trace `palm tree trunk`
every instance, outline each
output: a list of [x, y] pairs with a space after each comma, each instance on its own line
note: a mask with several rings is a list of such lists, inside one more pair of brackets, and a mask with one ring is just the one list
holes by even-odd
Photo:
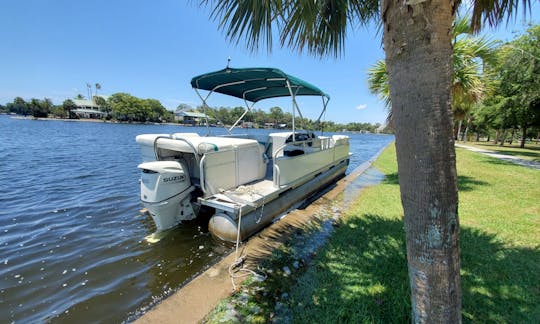
[[406, 236], [408, 267], [410, 282], [413, 320], [418, 323], [461, 323], [461, 300], [460, 267], [458, 239], [459, 235], [457, 179], [456, 171], [450, 89], [452, 77], [452, 49], [450, 33], [454, 16], [454, 9], [449, 1], [439, 0], [410, 2], [382, 0], [381, 11], [384, 24], [384, 41], [395, 130], [399, 178]]

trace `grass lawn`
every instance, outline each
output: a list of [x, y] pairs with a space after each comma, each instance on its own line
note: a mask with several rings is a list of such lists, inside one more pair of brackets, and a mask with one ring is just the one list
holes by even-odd
[[497, 144], [493, 144], [493, 142], [465, 142], [459, 141], [457, 143], [482, 149], [489, 150], [502, 154], [511, 155], [522, 159], [535, 161], [540, 162], [540, 145], [536, 144], [537, 143], [532, 144], [530, 143], [525, 145], [523, 149], [519, 147], [519, 141], [515, 141], [511, 145], [507, 143], [503, 146]]
[[[381, 184], [365, 189], [341, 220], [326, 244], [302, 267], [286, 276], [279, 270], [295, 261], [294, 242], [282, 249], [265, 265], [265, 269], [274, 269], [266, 281], [249, 283], [239, 294], [221, 304], [207, 320], [211, 322], [256, 322], [335, 323], [410, 322], [410, 303], [403, 224], [394, 147], [390, 146], [376, 161], [375, 166], [387, 176]], [[459, 214], [461, 225], [461, 239], [462, 309], [464, 322], [540, 323], [540, 172], [458, 148], [457, 155], [460, 198]], [[232, 311], [234, 316], [223, 317]]]

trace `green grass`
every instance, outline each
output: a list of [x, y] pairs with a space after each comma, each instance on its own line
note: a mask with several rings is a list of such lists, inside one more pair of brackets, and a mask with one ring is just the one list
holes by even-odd
[[514, 156], [522, 159], [540, 162], [540, 145], [535, 143], [527, 143], [523, 149], [519, 147], [519, 141], [515, 142], [511, 145], [506, 143], [503, 147], [498, 144], [493, 144], [493, 142], [461, 142], [460, 140], [459, 144], [470, 146], [482, 149], [494, 151], [500, 154], [504, 154]]
[[[238, 316], [225, 318], [226, 322], [266, 321], [305, 323], [410, 323], [410, 304], [403, 224], [394, 148], [390, 147], [376, 161], [375, 166], [385, 174], [386, 178], [381, 184], [365, 189], [341, 220], [326, 244], [305, 263], [310, 265], [303, 267], [284, 278], [282, 273], [274, 270], [266, 281], [249, 283], [242, 292], [222, 303], [229, 312], [233, 307]], [[461, 234], [462, 313], [464, 322], [540, 323], [540, 172], [465, 150], [457, 149]], [[265, 269], [280, 269], [297, 258], [294, 246], [302, 238], [298, 237], [281, 250], [265, 265]], [[217, 310], [208, 322], [222, 322], [224, 312]], [[256, 304], [257, 315], [251, 311]]]

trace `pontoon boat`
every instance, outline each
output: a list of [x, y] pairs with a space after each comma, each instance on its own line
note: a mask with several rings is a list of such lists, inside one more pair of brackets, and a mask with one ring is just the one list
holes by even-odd
[[[209, 230], [212, 234], [225, 241], [243, 240], [269, 224], [277, 217], [336, 180], [344, 174], [349, 163], [349, 138], [343, 135], [317, 136], [311, 131], [297, 130], [295, 125], [296, 113], [302, 116], [296, 100], [297, 96], [321, 96], [323, 104], [323, 110], [319, 117], [319, 122], [327, 107], [329, 96], [313, 85], [273, 68], [228, 68], [201, 75], [193, 78], [190, 83], [203, 102], [203, 107], [207, 107], [207, 99], [215, 92], [243, 99], [246, 105], [244, 113], [228, 131], [226, 136], [201, 136], [195, 133], [147, 134], [137, 136], [136, 141], [141, 147], [143, 163], [138, 166], [141, 171], [141, 200], [151, 215], [159, 232], [172, 228], [184, 221], [196, 218], [201, 210], [210, 210]], [[286, 96], [292, 98], [292, 131], [270, 133], [264, 136], [231, 134], [231, 130], [239, 123], [259, 100]]]

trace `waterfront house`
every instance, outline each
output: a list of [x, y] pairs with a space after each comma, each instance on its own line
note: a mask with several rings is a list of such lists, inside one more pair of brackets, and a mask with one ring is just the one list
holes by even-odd
[[175, 112], [175, 120], [180, 121], [184, 124], [195, 125], [199, 125], [204, 123], [204, 122], [208, 117], [206, 114], [197, 112], [187, 111], [180, 110], [180, 111]]
[[108, 114], [100, 110], [100, 106], [96, 102], [96, 97], [102, 98], [105, 100], [108, 98], [105, 96], [92, 96], [92, 100], [80, 99], [71, 99], [77, 107], [77, 108], [71, 111], [80, 118], [95, 119], [100, 119]]

